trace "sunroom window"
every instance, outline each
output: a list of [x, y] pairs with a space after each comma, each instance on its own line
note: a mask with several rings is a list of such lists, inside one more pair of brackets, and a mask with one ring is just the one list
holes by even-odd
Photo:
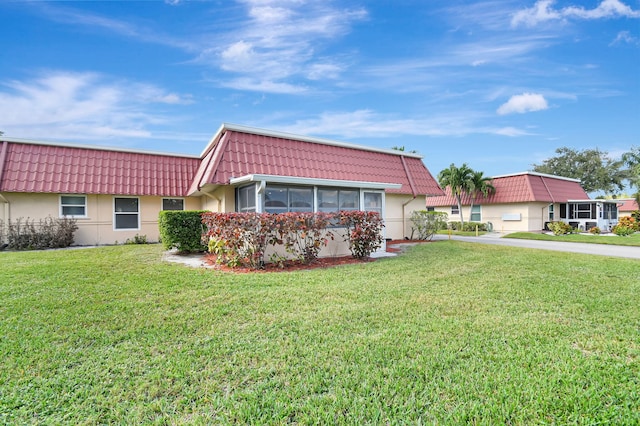
[[276, 186], [267, 186], [265, 192], [264, 211], [270, 213], [303, 212], [313, 212], [313, 188]]

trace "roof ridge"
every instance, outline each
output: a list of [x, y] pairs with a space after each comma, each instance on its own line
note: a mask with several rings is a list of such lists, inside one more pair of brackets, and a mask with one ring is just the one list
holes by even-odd
[[56, 147], [82, 149], [97, 151], [103, 151], [118, 152], [149, 155], [166, 156], [190, 158], [201, 158], [200, 156], [191, 154], [164, 152], [159, 151], [136, 149], [110, 146], [83, 144], [79, 143], [51, 141], [36, 140], [17, 138], [8, 138], [3, 136], [0, 140], [10, 143], [32, 145], [51, 146]]
[[265, 136], [270, 137], [280, 138], [312, 143], [328, 145], [352, 149], [362, 150], [382, 153], [400, 156], [404, 156], [421, 159], [425, 157], [419, 154], [414, 154], [403, 151], [391, 149], [378, 148], [369, 146], [345, 142], [324, 138], [296, 134], [259, 128], [231, 123], [223, 123], [218, 132], [225, 132], [226, 130]]

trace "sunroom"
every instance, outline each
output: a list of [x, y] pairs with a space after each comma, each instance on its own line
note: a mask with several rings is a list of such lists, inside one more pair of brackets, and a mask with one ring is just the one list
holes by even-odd
[[343, 210], [352, 210], [373, 211], [379, 213], [383, 220], [385, 219], [385, 189], [399, 189], [401, 184], [308, 178], [252, 174], [230, 180], [230, 184], [235, 186], [236, 211], [241, 212], [275, 213], [298, 212], [321, 212], [325, 213], [336, 212]]
[[616, 200], [570, 200], [566, 203], [560, 203], [560, 219], [575, 228], [584, 231], [588, 231], [592, 228], [597, 227], [601, 230], [606, 232], [610, 231], [618, 222], [618, 205]]

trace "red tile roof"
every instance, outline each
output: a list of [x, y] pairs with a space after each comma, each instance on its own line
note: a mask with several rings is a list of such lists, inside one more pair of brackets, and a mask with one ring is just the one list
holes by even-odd
[[200, 163], [199, 158], [165, 154], [147, 153], [84, 147], [28, 142], [17, 142], [13, 140], [0, 142], [0, 191], [11, 192], [132, 195], [185, 196]]
[[[562, 203], [572, 200], [586, 200], [590, 198], [577, 180], [530, 172], [516, 174], [493, 177], [492, 184], [496, 189], [495, 193], [485, 198], [481, 196], [476, 199], [476, 204], [492, 204], [533, 202]], [[451, 195], [450, 188], [446, 187], [446, 196], [434, 197], [428, 197], [426, 205], [432, 207], [456, 205], [455, 198]], [[471, 201], [469, 196], [462, 196], [462, 205], [469, 205]]]
[[443, 193], [436, 181], [423, 163], [419, 155], [364, 147], [330, 141], [232, 125], [223, 125], [203, 154], [204, 159], [189, 193], [194, 193], [206, 184], [221, 185], [228, 185], [231, 179], [251, 175], [266, 175], [296, 177], [301, 178], [400, 184], [400, 189], [386, 189], [389, 193], [439, 195]]
[[635, 199], [619, 199], [614, 201], [618, 201], [619, 205], [619, 211], [622, 212], [632, 212], [640, 209]]

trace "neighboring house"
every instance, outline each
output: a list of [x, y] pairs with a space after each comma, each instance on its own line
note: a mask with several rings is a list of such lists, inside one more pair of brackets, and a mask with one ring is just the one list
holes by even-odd
[[200, 209], [221, 212], [262, 212], [366, 210], [378, 211], [385, 221], [386, 238], [400, 239], [407, 235], [407, 219], [413, 210], [423, 209], [427, 195], [442, 195], [442, 191], [418, 155], [400, 151], [380, 149], [229, 124], [223, 124], [200, 156], [194, 156], [23, 140], [0, 137], [0, 218], [5, 222], [20, 218], [71, 217], [77, 219], [76, 244], [83, 245], [122, 243], [138, 234], [146, 236], [150, 242], [159, 239], [157, 222], [159, 211], [168, 209], [189, 210]]
[[[597, 200], [590, 200], [588, 195], [581, 186], [579, 180], [532, 172], [524, 172], [514, 174], [494, 176], [492, 182], [496, 192], [486, 197], [478, 196], [471, 211], [471, 199], [466, 195], [462, 197], [463, 218], [467, 221], [490, 223], [495, 231], [502, 232], [525, 231], [539, 231], [545, 229], [548, 222], [560, 220], [569, 223], [575, 227], [586, 230], [596, 226], [606, 231], [617, 223], [617, 207], [615, 201]], [[450, 221], [460, 221], [460, 213], [455, 199], [450, 192], [450, 188], [446, 188], [446, 196], [428, 197], [426, 205], [428, 210], [447, 212]]]
[[630, 216], [634, 211], [638, 211], [640, 209], [635, 199], [631, 198], [629, 199], [620, 199], [612, 200], [617, 202], [618, 204], [619, 213], [620, 217], [626, 216]]

